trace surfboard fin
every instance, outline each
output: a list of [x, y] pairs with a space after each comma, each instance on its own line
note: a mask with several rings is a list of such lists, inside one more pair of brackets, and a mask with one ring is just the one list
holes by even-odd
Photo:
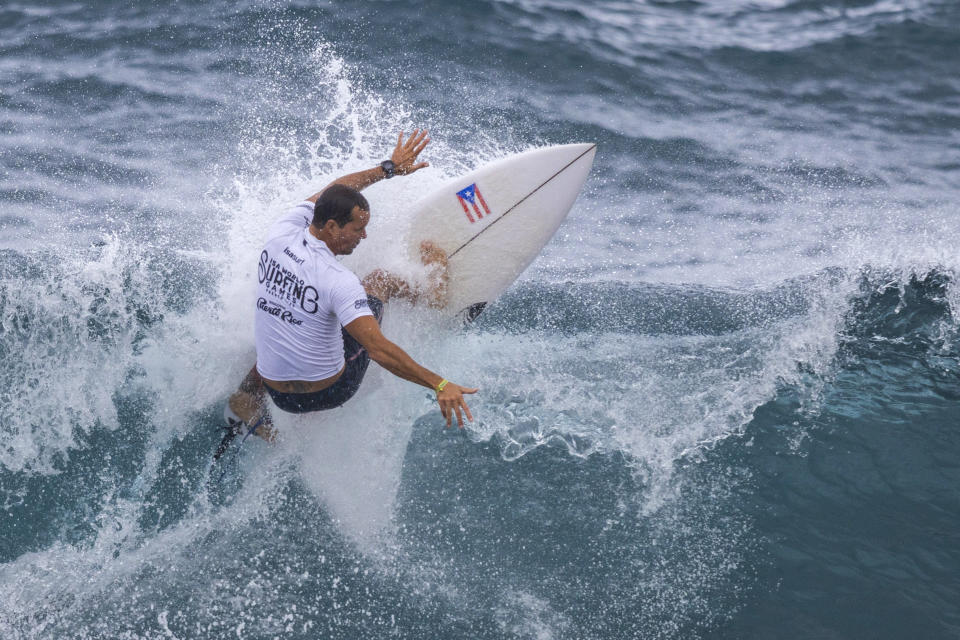
[[487, 304], [486, 302], [479, 302], [469, 306], [460, 312], [459, 315], [461, 317], [463, 325], [467, 325], [473, 322], [484, 310]]

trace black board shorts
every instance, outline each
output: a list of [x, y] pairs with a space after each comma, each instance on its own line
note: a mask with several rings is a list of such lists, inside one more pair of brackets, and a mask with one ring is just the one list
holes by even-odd
[[[305, 413], [336, 408], [341, 406], [355, 394], [360, 386], [370, 361], [369, 353], [342, 327], [342, 333], [344, 345], [345, 367], [341, 376], [333, 385], [319, 391], [308, 393], [285, 393], [274, 390], [268, 385], [264, 385], [276, 406], [281, 410], [292, 413]], [[378, 324], [382, 323], [383, 302], [374, 296], [368, 296], [368, 304]]]

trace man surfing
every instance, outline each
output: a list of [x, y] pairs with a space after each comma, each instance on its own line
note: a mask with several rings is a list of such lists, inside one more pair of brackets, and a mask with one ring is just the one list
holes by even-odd
[[446, 253], [428, 241], [421, 244], [421, 261], [432, 268], [431, 285], [424, 291], [383, 270], [376, 270], [361, 280], [337, 261], [336, 256], [349, 255], [365, 237], [372, 209], [360, 191], [382, 179], [408, 175], [430, 165], [416, 160], [429, 142], [426, 131], [416, 130], [405, 140], [402, 131], [390, 159], [371, 169], [345, 175], [290, 210], [271, 227], [259, 259], [255, 327], [257, 362], [228, 401], [225, 413], [229, 429], [215, 455], [218, 459], [241, 429], [271, 441], [276, 437], [265, 404], [265, 393], [281, 411], [304, 413], [339, 407], [356, 394], [371, 359], [395, 375], [435, 391], [440, 410], [449, 427], [455, 414], [458, 425], [463, 428], [463, 416], [474, 420], [463, 395], [476, 393], [477, 389], [460, 386], [421, 366], [380, 332], [383, 304], [395, 296], [442, 307], [446, 296]]

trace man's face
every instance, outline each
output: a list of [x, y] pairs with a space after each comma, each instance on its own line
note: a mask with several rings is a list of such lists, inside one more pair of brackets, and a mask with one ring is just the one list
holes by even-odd
[[351, 213], [351, 220], [342, 227], [337, 227], [333, 230], [332, 234], [335, 240], [337, 255], [350, 255], [359, 244], [361, 240], [366, 238], [366, 232], [365, 230], [370, 218], [370, 213], [355, 206]]

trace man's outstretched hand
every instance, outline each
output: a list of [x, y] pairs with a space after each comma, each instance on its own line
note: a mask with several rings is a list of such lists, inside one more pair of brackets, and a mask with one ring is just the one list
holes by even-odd
[[396, 146], [391, 156], [391, 160], [394, 164], [394, 172], [398, 175], [408, 175], [422, 168], [429, 166], [428, 162], [417, 162], [417, 158], [430, 141], [427, 131], [416, 129], [404, 142], [404, 132], [400, 132]]
[[473, 422], [473, 417], [464, 399], [464, 394], [473, 394], [477, 392], [479, 388], [467, 388], [448, 382], [441, 391], [437, 393], [437, 398], [442, 414], [446, 420], [446, 425], [448, 428], [452, 426], [452, 418], [455, 413], [458, 425], [461, 430], [464, 426], [463, 417], [464, 413], [470, 421]]

